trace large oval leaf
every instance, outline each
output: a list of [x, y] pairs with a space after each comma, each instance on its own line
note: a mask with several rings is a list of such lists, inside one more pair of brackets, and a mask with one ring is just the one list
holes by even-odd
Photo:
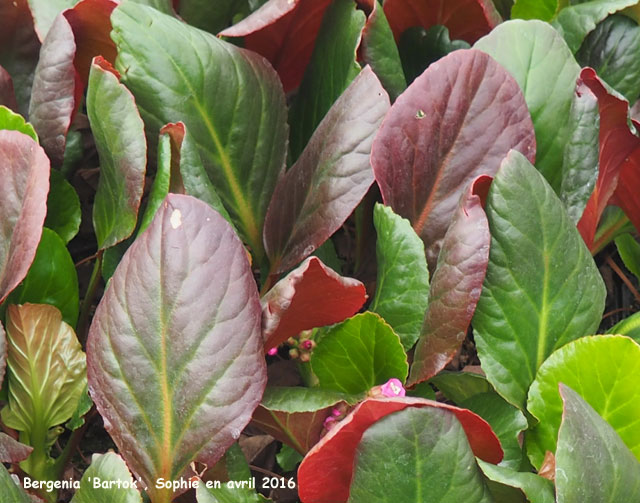
[[590, 254], [565, 211], [562, 204], [540, 173], [518, 152], [512, 151], [504, 161], [489, 190], [486, 209], [491, 235], [489, 263], [483, 288], [473, 321], [476, 336], [475, 340], [482, 366], [488, 379], [498, 392], [514, 405], [523, 408], [529, 388], [541, 364], [554, 350], [572, 340], [594, 332], [600, 323], [606, 293], [603, 281]]
[[562, 409], [562, 403], [558, 390], [558, 383], [562, 382], [580, 394], [619, 434], [629, 448], [640, 460], [640, 433], [636, 427], [640, 419], [640, 391], [636, 385], [640, 376], [640, 370], [637, 363], [640, 359], [640, 346], [628, 337], [616, 335], [606, 335], [579, 339], [561, 348], [546, 360], [539, 371], [529, 393], [528, 409], [540, 422], [526, 437], [527, 454], [535, 466], [540, 466], [547, 450], [554, 453]]
[[446, 410], [426, 407], [422, 408], [410, 408], [390, 414], [378, 421], [365, 431], [357, 448], [353, 476], [349, 492], [349, 503], [415, 502], [444, 503], [456, 501], [464, 501], [470, 503], [490, 503], [492, 499], [478, 467], [464, 431], [454, 414]]
[[524, 99], [516, 81], [502, 67], [486, 54], [475, 50], [459, 50], [448, 55], [430, 66], [396, 101], [385, 118], [373, 144], [371, 161], [385, 204], [390, 205], [396, 213], [410, 220], [417, 233], [421, 236], [427, 247], [427, 258], [431, 271], [435, 266], [442, 240], [463, 191], [480, 174], [493, 175], [510, 149], [518, 149], [533, 161], [535, 154], [535, 140], [532, 122]]
[[396, 397], [383, 399], [368, 399], [359, 404], [352, 412], [325, 435], [309, 452], [298, 469], [299, 497], [303, 503], [326, 502], [346, 502], [349, 495], [349, 487], [352, 479], [356, 449], [365, 431], [377, 421], [390, 414], [411, 407], [434, 407], [451, 411], [460, 422], [467, 436], [468, 441], [475, 456], [492, 463], [498, 463], [503, 457], [499, 442], [486, 422], [472, 412], [445, 404], [420, 398]]
[[535, 20], [531, 21], [513, 20], [502, 24], [476, 43], [474, 47], [485, 52], [494, 58], [515, 78], [523, 92], [534, 125], [536, 136], [536, 166], [558, 194], [561, 185], [564, 149], [571, 133], [569, 113], [580, 68], [562, 37], [548, 24]]
[[122, 72], [122, 81], [133, 93], [146, 125], [149, 138], [156, 139], [159, 131], [166, 123], [182, 121], [197, 145], [208, 176], [222, 199], [241, 235], [250, 246], [258, 261], [263, 257], [262, 230], [264, 216], [277, 180], [284, 167], [287, 134], [285, 97], [277, 75], [264, 59], [256, 54], [236, 47], [149, 7], [125, 1], [112, 14], [113, 37], [118, 47], [117, 69]]
[[49, 160], [44, 152], [33, 139], [17, 131], [2, 130], [0, 134], [0, 154], [4, 161], [0, 163], [0, 221], [2, 222], [0, 240], [0, 304], [25, 276], [34, 258], [41, 235], [43, 223], [45, 219], [47, 194], [49, 186]]
[[194, 459], [212, 466], [240, 434], [259, 402], [266, 380], [260, 325], [260, 303], [245, 249], [227, 222], [205, 203], [188, 196], [169, 194], [149, 227], [129, 248], [119, 265], [96, 312], [88, 338], [89, 387], [91, 395], [105, 421], [105, 425], [130, 467], [149, 486], [152, 499], [169, 501], [171, 490], [154, 488], [156, 479], [178, 480]]

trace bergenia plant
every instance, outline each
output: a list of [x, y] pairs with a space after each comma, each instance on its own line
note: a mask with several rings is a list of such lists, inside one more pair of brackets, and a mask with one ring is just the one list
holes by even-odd
[[640, 502], [640, 312], [640, 26], [640, 2], [629, 0], [554, 1], [550, 0], [257, 0], [3, 0], [0, 7], [0, 502], [14, 503], [260, 503], [378, 503]]

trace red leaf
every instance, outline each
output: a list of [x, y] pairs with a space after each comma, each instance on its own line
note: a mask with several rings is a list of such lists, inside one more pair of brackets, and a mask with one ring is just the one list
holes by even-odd
[[49, 161], [43, 150], [32, 138], [17, 131], [0, 130], [0, 139], [0, 203], [0, 304], [7, 296], [24, 278], [34, 258], [40, 239], [46, 212], [46, 203], [49, 186]]
[[511, 149], [519, 150], [533, 162], [535, 155], [535, 136], [532, 121], [525, 101], [517, 82], [490, 56], [475, 50], [460, 50], [452, 53], [433, 64], [398, 98], [387, 114], [374, 141], [371, 157], [375, 177], [380, 188], [384, 202], [400, 215], [408, 219], [426, 244], [427, 260], [432, 271], [435, 266], [441, 243], [464, 189], [478, 176], [495, 174], [502, 160]]
[[431, 284], [428, 307], [420, 338], [417, 345], [407, 386], [413, 386], [430, 378], [442, 370], [452, 359], [463, 343], [480, 295], [489, 259], [490, 233], [486, 215], [482, 207], [492, 180], [490, 176], [481, 176], [476, 179], [461, 199], [458, 209], [444, 238], [436, 269]]
[[358, 312], [366, 300], [367, 296], [364, 285], [355, 279], [343, 277], [323, 264], [317, 257], [310, 257], [273, 287], [262, 299], [262, 328], [265, 341], [265, 352], [304, 330], [340, 322]]
[[587, 88], [597, 96], [600, 118], [599, 147], [599, 172], [595, 187], [588, 201], [578, 225], [578, 229], [588, 247], [593, 251], [594, 239], [598, 223], [607, 204], [615, 204], [621, 207], [637, 229], [640, 229], [640, 139], [631, 132], [628, 125], [629, 105], [627, 101], [610, 95], [594, 70], [590, 68], [586, 68], [581, 71], [576, 93], [587, 92]]
[[452, 39], [461, 39], [473, 44], [481, 37], [485, 35], [502, 21], [491, 0], [385, 0], [384, 5], [384, 10], [395, 37], [396, 41], [406, 29], [416, 26], [427, 28], [437, 25], [443, 25], [448, 28]]
[[447, 409], [454, 413], [466, 432], [471, 448], [476, 456], [491, 463], [497, 463], [501, 461], [503, 454], [499, 441], [487, 423], [480, 417], [468, 410], [420, 398], [404, 397], [382, 399], [368, 399], [359, 404], [354, 410], [311, 449], [298, 469], [299, 497], [303, 503], [338, 502], [347, 502], [349, 495], [349, 489], [353, 472], [355, 451], [366, 429], [384, 416], [409, 407], [433, 407]]
[[13, 83], [12, 79], [10, 75], [4, 68], [0, 66], [0, 105], [3, 105], [17, 113], [19, 113], [18, 106], [15, 95]]
[[311, 56], [317, 35], [319, 31], [324, 13], [332, 0], [270, 0], [259, 9], [237, 24], [221, 32], [219, 36], [238, 37], [245, 37], [245, 48], [258, 52], [269, 60], [280, 76], [286, 93], [298, 87]]
[[25, 460], [30, 455], [34, 448], [32, 447], [21, 443], [4, 433], [0, 432], [0, 463], [17, 463]]

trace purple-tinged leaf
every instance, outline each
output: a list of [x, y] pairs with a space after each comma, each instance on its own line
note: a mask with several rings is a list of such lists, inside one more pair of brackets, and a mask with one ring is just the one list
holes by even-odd
[[133, 95], [119, 80], [119, 75], [108, 62], [101, 57], [96, 57], [92, 65], [87, 96], [87, 111], [101, 163], [101, 172], [93, 210], [93, 221], [99, 249], [105, 249], [118, 243], [130, 236], [135, 227], [145, 181], [147, 145], [144, 130], [144, 124], [139, 114]]
[[18, 463], [25, 460], [34, 449], [30, 446], [24, 445], [5, 433], [0, 433], [0, 463]]
[[41, 235], [46, 213], [46, 203], [49, 184], [49, 160], [40, 146], [28, 136], [17, 131], [3, 130], [0, 133], [0, 157], [4, 158], [0, 166], [0, 303], [24, 278], [34, 258]]
[[265, 220], [264, 231], [265, 248], [271, 262], [272, 271], [279, 273], [289, 269], [308, 256], [340, 227], [358, 204], [373, 182], [373, 178], [369, 162], [372, 139], [389, 107], [388, 97], [377, 78], [370, 68], [366, 66], [331, 108], [318, 127], [297, 162], [279, 181], [274, 191]]
[[0, 388], [2, 385], [5, 373], [6, 367], [7, 350], [7, 346], [6, 335], [1, 322], [0, 325]]
[[474, 181], [463, 196], [444, 239], [431, 285], [428, 306], [407, 385], [413, 386], [434, 376], [448, 364], [462, 345], [480, 295], [489, 259], [490, 234], [487, 218], [483, 208], [483, 203], [492, 180], [487, 176], [481, 176]]
[[266, 382], [266, 371], [260, 327], [261, 310], [255, 283], [243, 245], [226, 221], [206, 204], [190, 196], [169, 194], [148, 228], [129, 248], [115, 272], [95, 315], [88, 338], [88, 365], [90, 393], [113, 439], [130, 467], [149, 487], [151, 500], [170, 501], [171, 490], [154, 488], [156, 479], [179, 480], [194, 459], [211, 467], [238, 437], [258, 404]]
[[0, 66], [0, 105], [4, 106], [16, 112], [17, 112], [18, 108], [12, 79], [10, 75], [4, 68]]
[[397, 214], [409, 219], [427, 247], [427, 258], [431, 271], [435, 267], [442, 240], [464, 189], [478, 176], [484, 174], [492, 176], [497, 171], [501, 161], [511, 149], [519, 150], [533, 161], [535, 154], [535, 138], [532, 121], [520, 88], [511, 75], [489, 56], [476, 50], [459, 50], [448, 55], [430, 66], [396, 101], [385, 118], [373, 144], [371, 161], [385, 204], [390, 205]]
[[79, 0], [28, 0], [30, 9], [33, 17], [36, 31], [41, 41], [43, 41], [53, 24], [56, 17], [65, 10], [72, 7]]
[[297, 268], [282, 279], [262, 298], [262, 330], [265, 343], [265, 351], [278, 346], [291, 337], [298, 335], [301, 331], [332, 324], [342, 321], [358, 312], [366, 300], [367, 296], [365, 287], [360, 281], [342, 276], [326, 266], [316, 257], [310, 257]]
[[74, 66], [76, 46], [72, 29], [65, 16], [60, 15], [56, 18], [43, 43], [35, 73], [29, 110], [29, 118], [39, 136], [40, 142], [54, 166], [60, 166], [63, 160], [66, 143], [66, 136], [83, 90]]

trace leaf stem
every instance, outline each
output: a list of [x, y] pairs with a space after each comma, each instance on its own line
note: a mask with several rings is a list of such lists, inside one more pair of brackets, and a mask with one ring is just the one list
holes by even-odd
[[89, 321], [91, 309], [100, 281], [102, 277], [101, 270], [103, 255], [104, 250], [100, 250], [96, 255], [96, 259], [86, 294], [83, 300], [81, 309], [77, 325], [76, 334], [83, 348], [85, 347], [89, 324]]
[[633, 295], [636, 301], [636, 302], [640, 303], [640, 294], [634, 286], [629, 279], [610, 256], [607, 256], [606, 262], [611, 268], [620, 278], [624, 283]]

